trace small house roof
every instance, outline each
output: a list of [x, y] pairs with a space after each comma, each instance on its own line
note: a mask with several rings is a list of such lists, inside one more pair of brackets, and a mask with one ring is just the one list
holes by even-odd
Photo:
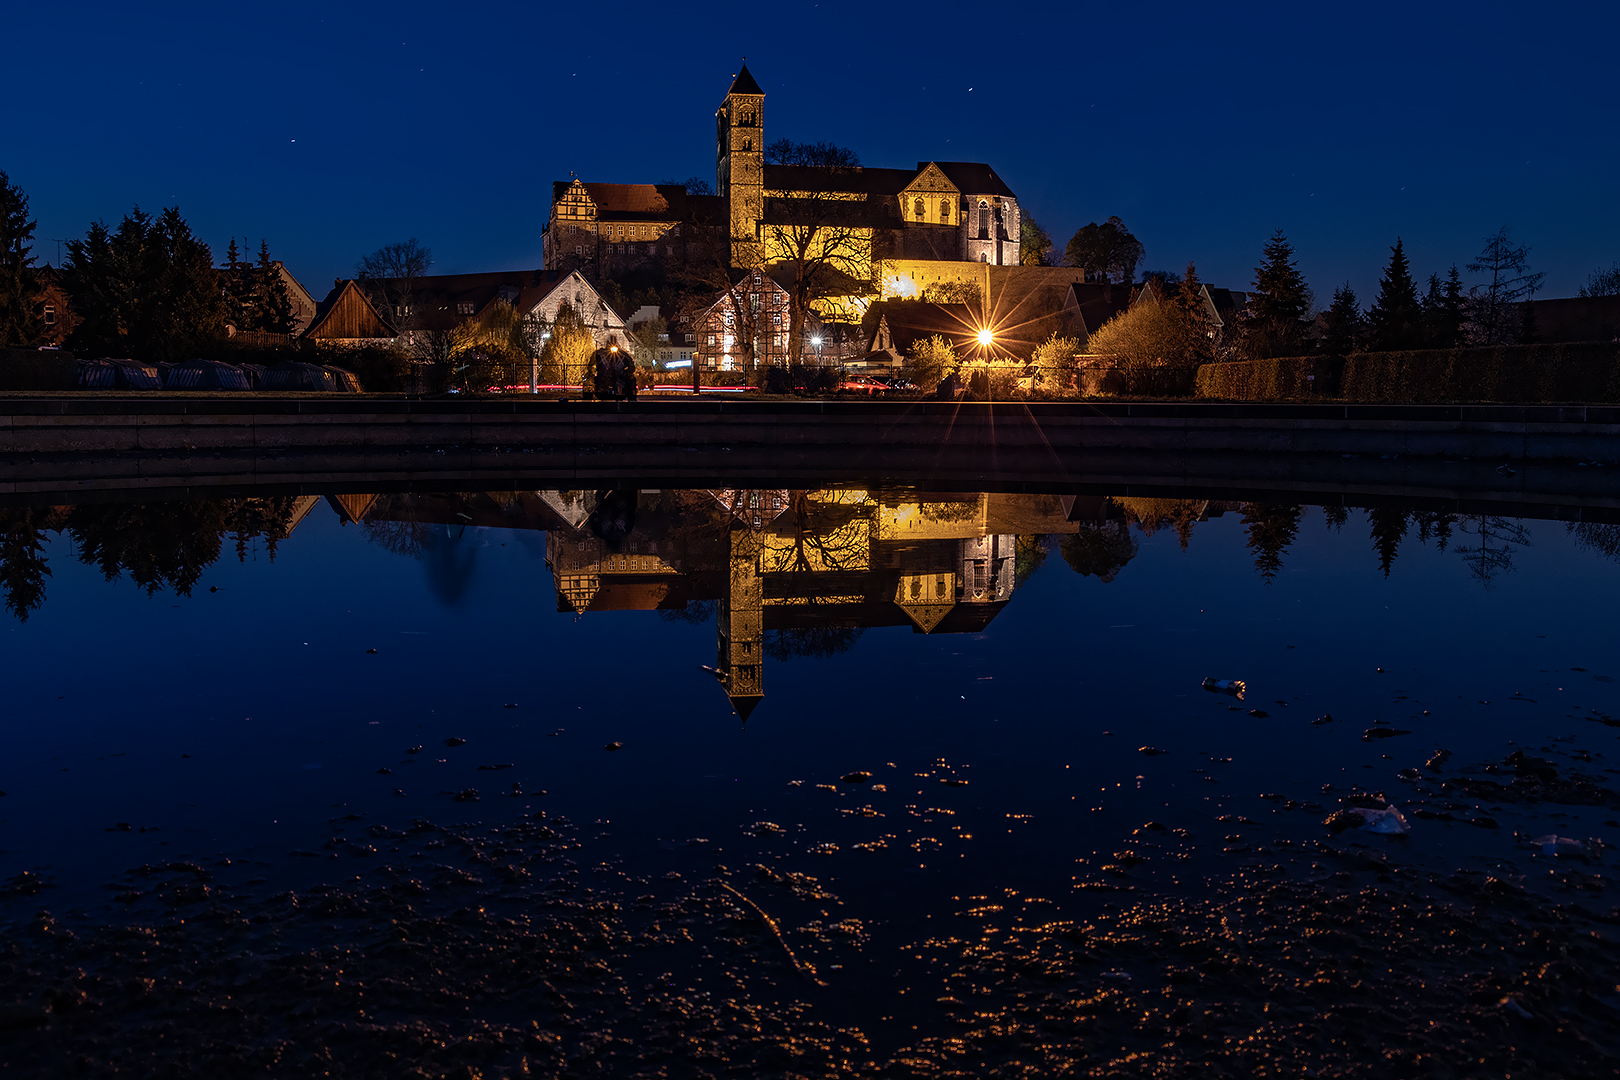
[[304, 332], [306, 338], [332, 340], [365, 340], [388, 339], [396, 335], [354, 279], [349, 279], [335, 286], [317, 307], [315, 316]]

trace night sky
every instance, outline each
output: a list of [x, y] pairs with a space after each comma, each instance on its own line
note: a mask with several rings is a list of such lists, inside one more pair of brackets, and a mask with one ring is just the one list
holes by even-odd
[[221, 259], [229, 236], [265, 239], [317, 298], [367, 250], [413, 235], [434, 250], [436, 273], [537, 267], [553, 179], [643, 182], [714, 174], [714, 112], [743, 56], [766, 92], [766, 135], [849, 145], [868, 166], [908, 167], [925, 159], [988, 161], [1061, 247], [1079, 225], [1118, 213], [1147, 247], [1144, 269], [1181, 269], [1191, 257], [1208, 283], [1247, 289], [1265, 237], [1284, 228], [1322, 305], [1345, 279], [1368, 304], [1395, 236], [1402, 236], [1418, 277], [1469, 261], [1485, 235], [1506, 223], [1548, 276], [1542, 297], [1573, 295], [1593, 270], [1620, 261], [1620, 117], [1614, 93], [1620, 6], [1596, 3], [1199, 4], [879, 4], [826, 0], [820, 3], [465, 5], [9, 4], [0, 22], [8, 39], [6, 105], [0, 112], [0, 166], [32, 199], [40, 261], [57, 262], [57, 240], [81, 236], [91, 220], [176, 204]]

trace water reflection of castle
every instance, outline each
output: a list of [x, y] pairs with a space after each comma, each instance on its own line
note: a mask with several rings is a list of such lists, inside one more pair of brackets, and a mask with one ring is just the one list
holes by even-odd
[[859, 489], [825, 489], [813, 491], [720, 489], [707, 491], [541, 492], [539, 496], [562, 522], [548, 536], [547, 559], [555, 577], [559, 610], [580, 612], [635, 609], [685, 610], [694, 604], [717, 601], [717, 674], [739, 715], [747, 718], [762, 697], [767, 632], [911, 624], [918, 633], [981, 631], [1007, 603], [1014, 589], [1017, 536], [1075, 531], [1058, 496], [1004, 495], [882, 495]]

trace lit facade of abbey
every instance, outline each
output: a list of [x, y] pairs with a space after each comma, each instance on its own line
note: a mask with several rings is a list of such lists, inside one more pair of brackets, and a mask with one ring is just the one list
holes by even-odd
[[702, 264], [740, 269], [767, 267], [826, 252], [829, 262], [856, 281], [871, 283], [880, 293], [885, 266], [901, 263], [966, 262], [998, 266], [1017, 266], [1022, 219], [1017, 197], [990, 166], [981, 163], [929, 161], [910, 169], [821, 167], [766, 163], [765, 94], [745, 66], [735, 77], [716, 115], [716, 194], [694, 194], [679, 185], [594, 183], [575, 179], [555, 182], [550, 217], [542, 237], [546, 269], [580, 269], [599, 276], [659, 264]]

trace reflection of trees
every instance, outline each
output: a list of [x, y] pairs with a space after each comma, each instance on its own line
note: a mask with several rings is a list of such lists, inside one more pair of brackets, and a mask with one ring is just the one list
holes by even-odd
[[1612, 559], [1620, 560], [1620, 525], [1589, 522], [1572, 522], [1567, 525], [1568, 532], [1574, 537], [1577, 546]]
[[1341, 531], [1348, 519], [1348, 509], [1341, 505], [1324, 505], [1322, 509], [1325, 522], [1328, 527], [1335, 531]]
[[41, 524], [47, 513], [31, 508], [0, 509], [0, 588], [4, 593], [5, 608], [23, 622], [43, 603], [46, 578], [51, 575], [44, 556], [44, 529]]
[[1519, 548], [1530, 546], [1530, 533], [1520, 522], [1493, 515], [1465, 515], [1460, 518], [1459, 530], [1467, 537], [1477, 538], [1478, 544], [1459, 545], [1455, 550], [1482, 585], [1488, 588], [1496, 576], [1514, 570], [1513, 555]]
[[865, 631], [865, 627], [833, 626], [815, 626], [768, 631], [765, 636], [764, 651], [772, 660], [785, 661], [799, 657], [825, 659], [849, 650]]
[[718, 607], [718, 601], [711, 599], [687, 600], [680, 608], [661, 608], [657, 610], [661, 619], [671, 622], [682, 622], [698, 625], [705, 625], [714, 618]]
[[1110, 583], [1138, 551], [1137, 543], [1131, 536], [1125, 521], [1109, 521], [1100, 524], [1082, 525], [1077, 533], [1065, 537], [1059, 544], [1060, 554], [1074, 570], [1084, 576], [1097, 576], [1102, 583]]
[[99, 567], [105, 579], [112, 582], [127, 572], [136, 585], [151, 595], [166, 586], [182, 597], [188, 595], [204, 570], [219, 558], [227, 522], [223, 503], [211, 501], [184, 502], [76, 507], [68, 526], [83, 563]]
[[1388, 578], [1400, 544], [1405, 537], [1409, 527], [1409, 516], [1407, 511], [1392, 507], [1379, 506], [1368, 509], [1367, 514], [1372, 542], [1379, 556], [1384, 578]]
[[1242, 521], [1247, 528], [1248, 546], [1254, 554], [1256, 569], [1269, 585], [1282, 567], [1282, 558], [1296, 536], [1303, 508], [1298, 505], [1255, 503], [1244, 503]]
[[1161, 528], [1171, 528], [1177, 532], [1182, 550], [1188, 549], [1193, 526], [1204, 512], [1208, 502], [1201, 500], [1134, 498], [1116, 498], [1112, 500], [1123, 509], [1127, 521], [1136, 524], [1144, 536], [1151, 536]]
[[220, 557], [224, 535], [233, 534], [239, 559], [245, 560], [249, 543], [263, 538], [273, 559], [276, 544], [287, 536], [295, 504], [294, 498], [219, 500], [75, 507], [67, 525], [82, 562], [99, 567], [108, 582], [126, 574], [150, 595], [167, 586], [180, 595], [188, 595], [204, 571]]
[[419, 520], [415, 500], [407, 496], [383, 496], [360, 524], [368, 541], [391, 553], [415, 558], [425, 550], [430, 541], [431, 526]]
[[1439, 551], [1444, 552], [1450, 542], [1455, 518], [1451, 514], [1435, 512], [1416, 512], [1410, 515], [1417, 526], [1419, 540], [1426, 544], [1432, 536], [1435, 540]]
[[1015, 590], [1023, 587], [1025, 583], [1044, 562], [1048, 554], [1047, 537], [1039, 534], [1018, 535], [1015, 544], [1014, 584]]
[[841, 499], [812, 501], [808, 491], [789, 492], [789, 511], [792, 516], [791, 546], [786, 550], [770, 550], [768, 564], [761, 567], [765, 572], [800, 573], [867, 569], [870, 564], [870, 547], [872, 504]]

